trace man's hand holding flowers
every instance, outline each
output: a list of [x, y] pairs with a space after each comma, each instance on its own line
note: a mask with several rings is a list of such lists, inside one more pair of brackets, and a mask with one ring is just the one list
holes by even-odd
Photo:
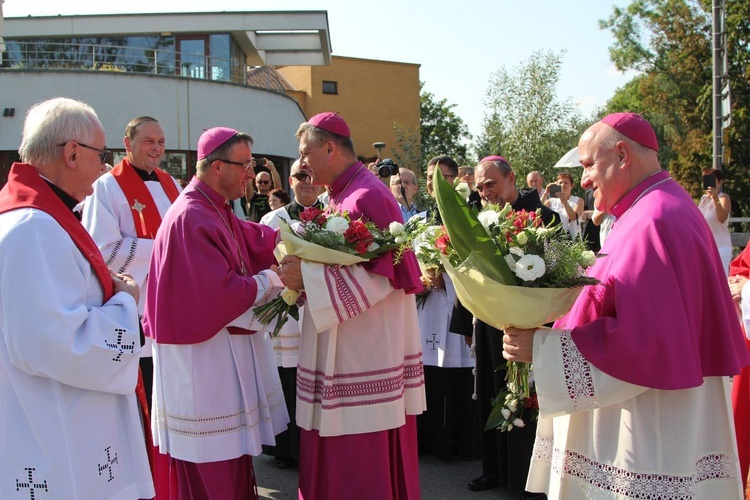
[[532, 363], [533, 349], [533, 340], [536, 329], [524, 329], [512, 327], [508, 327], [504, 330], [503, 341], [503, 356], [507, 361], [518, 362]]
[[291, 290], [301, 290], [304, 288], [301, 270], [301, 260], [298, 256], [288, 255], [282, 259], [279, 268], [280, 273], [278, 273], [282, 280], [285, 286]]

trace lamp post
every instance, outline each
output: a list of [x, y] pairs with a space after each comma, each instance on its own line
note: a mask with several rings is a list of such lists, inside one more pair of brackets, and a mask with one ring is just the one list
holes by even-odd
[[382, 160], [382, 151], [385, 147], [387, 145], [383, 142], [373, 142], [373, 147], [377, 150], [377, 154], [378, 160]]

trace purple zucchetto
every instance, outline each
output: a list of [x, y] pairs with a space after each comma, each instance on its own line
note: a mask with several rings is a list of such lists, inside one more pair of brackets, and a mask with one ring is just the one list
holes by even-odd
[[205, 158], [237, 134], [240, 133], [236, 130], [225, 127], [216, 127], [205, 130], [198, 140], [197, 149], [197, 155], [199, 161]]
[[610, 126], [630, 139], [648, 148], [658, 151], [658, 141], [654, 130], [648, 121], [639, 114], [628, 112], [621, 112], [608, 115], [601, 119], [601, 122]]
[[316, 115], [309, 119], [307, 123], [321, 129], [347, 138], [351, 138], [350, 130], [344, 119], [337, 114], [332, 112], [325, 112]]
[[491, 155], [493, 156], [488, 156], [481, 159], [479, 163], [481, 163], [487, 161], [501, 161], [507, 164], [508, 164], [508, 162], [504, 157], [495, 155]]

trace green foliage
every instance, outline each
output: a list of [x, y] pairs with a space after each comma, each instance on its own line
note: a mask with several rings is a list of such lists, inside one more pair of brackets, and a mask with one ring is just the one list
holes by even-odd
[[[659, 160], [696, 199], [702, 194], [701, 171], [712, 165], [712, 125], [712, 2], [708, 0], [635, 0], [624, 9], [615, 7], [611, 16], [600, 22], [600, 27], [611, 30], [616, 40], [610, 51], [611, 59], [620, 70], [639, 70], [639, 76], [618, 91], [605, 108], [607, 112], [630, 110], [642, 112], [654, 126], [660, 143]], [[727, 147], [731, 150], [731, 162], [724, 166], [725, 180], [724, 189], [732, 199], [732, 216], [748, 216], [750, 212], [750, 176], [746, 173], [750, 160], [750, 122], [748, 118], [750, 105], [750, 17], [750, 1], [726, 1], [725, 5], [728, 60], [728, 77], [731, 82], [733, 99], [732, 120]]]
[[[471, 139], [468, 128], [461, 118], [453, 110], [456, 104], [448, 104], [447, 99], [438, 100], [432, 93], [422, 90], [420, 96], [420, 103], [421, 119], [420, 123], [421, 141], [421, 156], [424, 164], [433, 156], [446, 155], [451, 157], [460, 165], [467, 162], [468, 150], [467, 142]], [[421, 83], [421, 88], [425, 85]]]
[[583, 119], [577, 106], [569, 99], [562, 101], [558, 100], [556, 88], [559, 80], [563, 53], [557, 54], [541, 50], [534, 53], [529, 59], [513, 69], [501, 68], [492, 74], [486, 94], [485, 103], [487, 109], [484, 120], [482, 133], [477, 140], [475, 148], [478, 157], [500, 154], [508, 159], [518, 178], [523, 179], [531, 170], [539, 170], [549, 182], [558, 172], [552, 172], [552, 167], [564, 154], [577, 145], [580, 136], [590, 123]]

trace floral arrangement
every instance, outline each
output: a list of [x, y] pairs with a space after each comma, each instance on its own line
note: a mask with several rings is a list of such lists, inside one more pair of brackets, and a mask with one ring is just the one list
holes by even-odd
[[[441, 260], [454, 283], [459, 300], [477, 318], [499, 329], [508, 327], [533, 328], [552, 321], [564, 315], [570, 308], [584, 286], [599, 283], [586, 275], [585, 269], [595, 262], [597, 256], [579, 239], [573, 239], [561, 226], [545, 227], [540, 216], [541, 212], [514, 211], [508, 203], [504, 206], [488, 205], [478, 214], [471, 210], [436, 170], [435, 179], [438, 206], [449, 237], [448, 244], [442, 251]], [[498, 427], [503, 431], [525, 426], [524, 411], [528, 409], [532, 420], [538, 413], [535, 390], [530, 377], [531, 364], [507, 362], [506, 387], [493, 400], [493, 409], [486, 425], [486, 430]]]
[[[282, 241], [280, 245], [281, 254], [296, 255], [306, 260], [332, 265], [350, 265], [367, 261], [389, 251], [393, 251], [393, 259], [395, 264], [399, 263], [404, 253], [412, 248], [412, 243], [426, 227], [419, 216], [412, 217], [407, 223], [392, 222], [387, 229], [383, 230], [373, 223], [360, 220], [351, 220], [348, 213], [329, 212], [312, 207], [301, 212], [300, 219], [290, 226], [282, 222], [280, 229]], [[277, 336], [290, 315], [298, 321], [301, 292], [285, 288], [278, 297], [261, 306], [255, 307], [254, 312], [260, 323], [266, 325], [276, 319], [276, 324], [270, 335]]]

